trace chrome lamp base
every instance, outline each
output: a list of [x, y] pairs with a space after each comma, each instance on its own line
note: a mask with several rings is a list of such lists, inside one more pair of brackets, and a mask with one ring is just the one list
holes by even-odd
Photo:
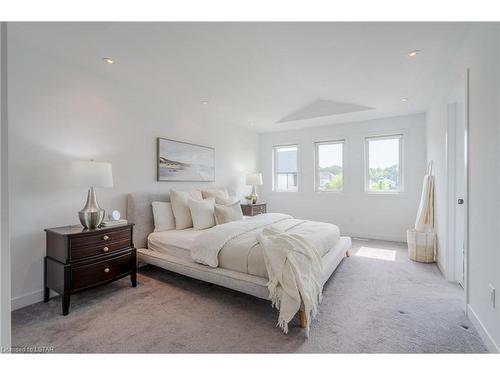
[[93, 229], [97, 228], [101, 224], [105, 217], [105, 210], [99, 207], [94, 187], [91, 187], [88, 192], [87, 201], [84, 207], [78, 212], [78, 216], [81, 223], [86, 229]]
[[252, 200], [252, 204], [256, 204], [258, 200], [258, 195], [256, 191], [256, 185], [253, 185], [252, 188], [252, 194], [251, 192]]

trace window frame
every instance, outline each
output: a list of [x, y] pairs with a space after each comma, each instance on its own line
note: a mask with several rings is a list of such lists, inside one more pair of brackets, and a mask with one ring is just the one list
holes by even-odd
[[[364, 157], [365, 165], [364, 167], [365, 193], [369, 194], [378, 195], [399, 195], [405, 193], [404, 186], [404, 164], [403, 166], [404, 158], [404, 133], [394, 133], [396, 134], [380, 135], [366, 136], [364, 139]], [[379, 191], [370, 189], [369, 164], [369, 142], [372, 140], [387, 140], [390, 139], [399, 139], [399, 174], [400, 186], [398, 190], [388, 191]]]
[[[278, 193], [298, 193], [300, 186], [300, 148], [298, 143], [288, 143], [286, 144], [277, 144], [272, 146], [272, 191]], [[290, 147], [297, 147], [297, 189], [292, 190], [277, 189], [278, 175], [276, 166], [277, 162], [277, 149], [283, 148], [287, 148]]]
[[[346, 143], [345, 139], [336, 139], [338, 140], [320, 141], [314, 142], [314, 154], [315, 152], [314, 159], [314, 191], [317, 193], [343, 193], [344, 191], [345, 181], [344, 177], [345, 177], [344, 169], [345, 153], [345, 143]], [[319, 146], [324, 145], [330, 145], [333, 144], [341, 144], [342, 148], [342, 170], [343, 180], [342, 189], [334, 190], [320, 190], [319, 185], [319, 179], [320, 175], [319, 166]]]

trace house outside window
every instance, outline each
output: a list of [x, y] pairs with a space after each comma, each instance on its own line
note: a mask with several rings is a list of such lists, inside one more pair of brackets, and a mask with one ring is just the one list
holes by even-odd
[[273, 174], [274, 178], [273, 185], [273, 191], [295, 192], [298, 191], [298, 145], [287, 145], [285, 146], [273, 146]]
[[337, 140], [339, 141], [317, 142], [315, 144], [315, 190], [319, 192], [326, 192], [343, 191], [343, 152], [344, 140]]

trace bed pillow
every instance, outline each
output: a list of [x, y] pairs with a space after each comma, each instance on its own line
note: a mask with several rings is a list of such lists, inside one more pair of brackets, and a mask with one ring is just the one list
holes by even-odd
[[198, 200], [188, 199], [188, 203], [192, 218], [193, 226], [194, 230], [200, 230], [210, 228], [215, 226], [214, 209], [215, 203], [215, 199], [212, 197], [200, 201]]
[[203, 199], [209, 198], [210, 197], [214, 197], [214, 198], [218, 197], [223, 198], [229, 198], [229, 195], [227, 189], [213, 189], [211, 190], [203, 190], [201, 191]]
[[200, 201], [203, 199], [200, 191], [194, 190], [189, 192], [185, 191], [170, 190], [170, 198], [172, 209], [174, 215], [175, 221], [175, 227], [177, 230], [189, 228], [193, 226], [191, 214], [188, 204], [188, 199], [198, 200]]
[[224, 197], [216, 196], [215, 199], [215, 203], [221, 205], [231, 205], [237, 202], [239, 202], [239, 199], [235, 197]]
[[238, 201], [230, 205], [220, 205], [216, 204], [214, 211], [215, 221], [217, 225], [224, 224], [232, 221], [243, 220], [243, 215], [240, 204]]
[[154, 232], [164, 231], [176, 229], [174, 216], [173, 214], [172, 207], [170, 202], [163, 202], [153, 201], [152, 206], [154, 221]]

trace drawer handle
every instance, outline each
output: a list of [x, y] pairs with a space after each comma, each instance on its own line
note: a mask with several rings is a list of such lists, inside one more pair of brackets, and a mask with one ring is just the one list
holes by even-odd
[[105, 273], [109, 273], [110, 269], [109, 268], [105, 268], [104, 271]]
[[108, 252], [109, 250], [109, 248], [108, 247], [104, 247], [103, 250], [104, 252]]
[[104, 240], [108, 240], [109, 238], [109, 236], [108, 235], [104, 235], [103, 238]]

